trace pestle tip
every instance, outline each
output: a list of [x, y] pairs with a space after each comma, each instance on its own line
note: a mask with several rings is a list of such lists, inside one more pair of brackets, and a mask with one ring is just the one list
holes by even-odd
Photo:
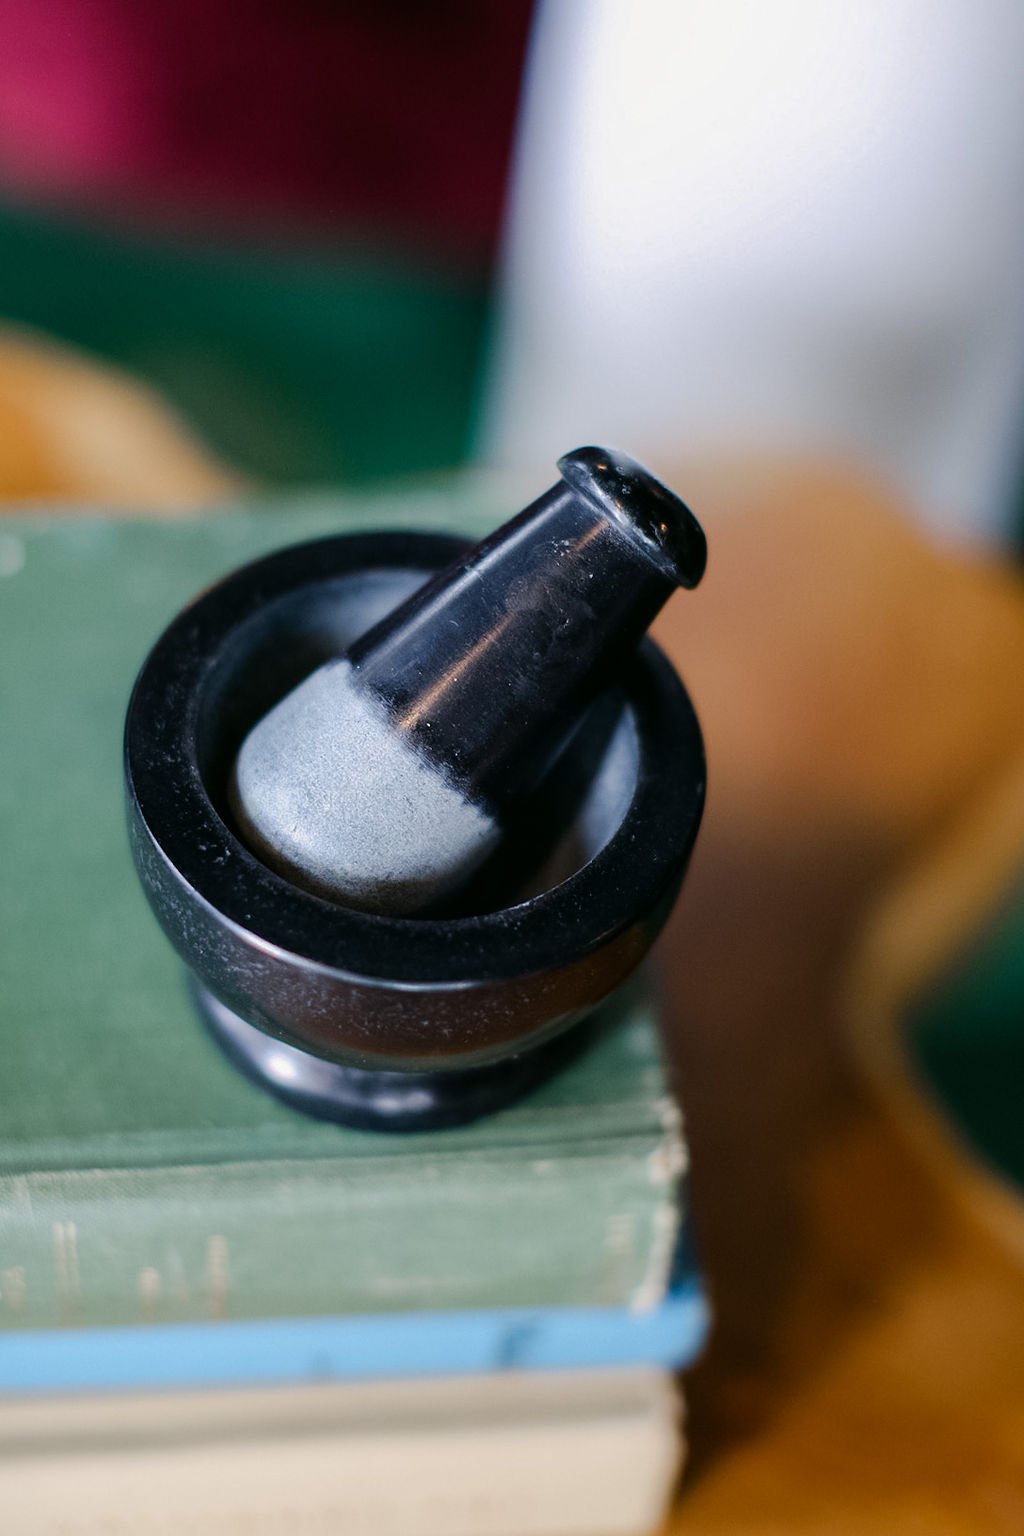
[[635, 539], [676, 584], [690, 590], [699, 584], [707, 564], [707, 545], [702, 527], [688, 506], [637, 461], [616, 450], [586, 445], [559, 458], [558, 467], [564, 481], [578, 494], [587, 498]]

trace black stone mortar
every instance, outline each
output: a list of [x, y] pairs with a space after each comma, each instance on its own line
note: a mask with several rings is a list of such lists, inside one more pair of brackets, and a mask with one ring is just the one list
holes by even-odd
[[704, 759], [699, 725], [687, 694], [661, 651], [645, 639], [616, 686], [599, 699], [545, 789], [506, 841], [515, 856], [496, 859], [452, 908], [414, 917], [382, 916], [355, 910], [301, 888], [259, 861], [233, 827], [228, 794], [231, 766], [248, 729], [305, 676], [332, 658], [465, 547], [461, 540], [436, 534], [382, 532], [339, 536], [284, 549], [234, 573], [196, 599], [166, 630], [142, 667], [129, 708], [124, 741], [129, 827], [136, 868], [154, 913], [187, 967], [201, 1017], [236, 1064], [269, 1092], [308, 1113], [362, 1127], [397, 1130], [427, 1129], [467, 1122], [512, 1101], [560, 1066], [585, 1037], [578, 1025], [638, 967], [670, 913], [695, 841], [704, 801]]

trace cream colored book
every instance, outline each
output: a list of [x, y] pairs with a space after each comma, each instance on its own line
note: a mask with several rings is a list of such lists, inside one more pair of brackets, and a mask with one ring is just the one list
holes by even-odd
[[611, 1536], [642, 1536], [659, 1526], [681, 1464], [680, 1399], [671, 1376], [654, 1368], [630, 1368], [611, 1371], [512, 1374], [466, 1378], [158, 1394], [0, 1400], [0, 1528], [6, 1536], [270, 1536]]

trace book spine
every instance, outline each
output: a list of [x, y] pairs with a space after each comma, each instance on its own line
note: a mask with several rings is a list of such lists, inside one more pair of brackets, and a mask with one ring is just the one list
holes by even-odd
[[657, 1527], [678, 1474], [680, 1408], [671, 1380], [661, 1373], [628, 1371], [591, 1381], [483, 1380], [439, 1390], [431, 1384], [343, 1388], [272, 1389], [244, 1394], [65, 1400], [31, 1405], [0, 1404], [0, 1498], [5, 1536], [128, 1536], [209, 1536], [336, 1532], [405, 1536], [641, 1536]]
[[642, 1365], [679, 1369], [689, 1366], [704, 1347], [709, 1325], [708, 1305], [698, 1278], [692, 1274], [678, 1281], [667, 1301], [654, 1312], [638, 1315], [617, 1308], [515, 1308], [468, 1312], [431, 1312], [136, 1327], [29, 1330], [0, 1337], [0, 1394], [31, 1395], [50, 1392], [335, 1380], [357, 1380]]
[[519, 1306], [586, 1306], [655, 1309], [667, 1292], [672, 1252], [680, 1216], [681, 1145], [677, 1126], [669, 1125], [662, 1142], [624, 1136], [601, 1148], [581, 1144], [568, 1155], [474, 1158], [470, 1169], [455, 1159], [382, 1160], [378, 1170], [328, 1160], [161, 1169], [34, 1173], [0, 1179], [0, 1329], [101, 1326]]

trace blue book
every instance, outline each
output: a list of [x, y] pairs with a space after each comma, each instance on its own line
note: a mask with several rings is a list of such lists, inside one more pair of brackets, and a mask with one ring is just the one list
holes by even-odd
[[491, 1310], [358, 1315], [194, 1324], [54, 1330], [6, 1334], [0, 1341], [0, 1394], [114, 1389], [314, 1382], [645, 1365], [681, 1369], [692, 1362], [704, 1346], [709, 1324], [708, 1305], [698, 1280], [692, 1274], [678, 1281], [661, 1307], [645, 1314], [601, 1307], [503, 1308]]

